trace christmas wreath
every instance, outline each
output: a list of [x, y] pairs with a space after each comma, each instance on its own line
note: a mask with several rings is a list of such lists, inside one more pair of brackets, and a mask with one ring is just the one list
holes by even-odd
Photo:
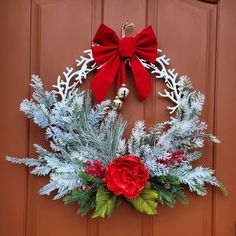
[[[59, 76], [57, 82], [52, 91], [44, 91], [42, 82], [38, 76], [33, 75], [31, 86], [35, 89], [31, 100], [24, 100], [21, 104], [20, 109], [41, 128], [45, 129], [46, 137], [50, 145], [50, 151], [37, 144], [34, 145], [39, 158], [21, 158], [7, 157], [7, 161], [32, 167], [31, 173], [40, 176], [49, 175], [49, 183], [40, 189], [39, 194], [48, 195], [57, 189], [54, 199], [63, 198], [65, 203], [77, 202], [79, 206], [79, 212], [82, 216], [90, 210], [94, 209], [92, 217], [109, 217], [122, 200], [126, 200], [135, 207], [137, 211], [151, 215], [157, 214], [157, 207], [158, 203], [174, 206], [177, 198], [183, 203], [188, 203], [184, 190], [186, 188], [200, 196], [205, 196], [207, 192], [205, 184], [213, 185], [225, 191], [223, 186], [214, 175], [214, 170], [200, 166], [193, 167], [192, 163], [200, 158], [203, 154], [198, 150], [203, 147], [205, 138], [216, 143], [220, 141], [213, 135], [205, 133], [208, 124], [199, 120], [205, 99], [203, 94], [193, 89], [191, 82], [187, 76], [180, 76], [172, 69], [168, 68], [169, 60], [157, 47], [156, 38], [150, 26], [133, 37], [123, 37], [119, 39], [115, 32], [105, 25], [101, 25], [96, 34], [93, 41], [99, 45], [94, 45], [91, 50], [86, 50], [77, 62], [77, 69], [67, 67], [63, 77]], [[151, 82], [149, 72], [157, 79], [162, 79], [167, 87], [160, 95], [169, 99], [173, 102], [173, 106], [167, 107], [174, 116], [162, 123], [157, 124], [146, 130], [144, 121], [137, 121], [128, 139], [123, 138], [127, 124], [118, 112], [129, 91], [125, 84], [125, 66], [130, 65], [135, 81], [139, 96], [143, 101], [151, 91]], [[91, 91], [82, 91], [77, 88], [91, 71], [98, 71], [91, 83]], [[117, 95], [114, 100], [103, 100], [115, 77], [117, 77]], [[122, 29], [122, 36], [125, 36], [125, 29], [133, 24], [125, 23]], [[93, 94], [97, 102], [94, 102]]]

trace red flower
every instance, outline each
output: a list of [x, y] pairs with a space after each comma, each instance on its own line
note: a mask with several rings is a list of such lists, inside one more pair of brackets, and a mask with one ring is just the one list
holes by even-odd
[[128, 198], [134, 198], [138, 196], [145, 186], [147, 181], [149, 177], [148, 172], [145, 166], [141, 160], [140, 161], [140, 157], [134, 156], [126, 156], [124, 157], [118, 158], [116, 159], [111, 163], [107, 166], [107, 169], [105, 174], [107, 182], [107, 186], [109, 190], [113, 191], [115, 195], [123, 195]]

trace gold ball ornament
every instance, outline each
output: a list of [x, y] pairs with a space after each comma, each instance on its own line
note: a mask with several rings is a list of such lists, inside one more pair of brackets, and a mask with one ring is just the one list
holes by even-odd
[[130, 92], [128, 88], [127, 88], [125, 84], [122, 84], [120, 88], [119, 88], [117, 92], [117, 96], [121, 99], [123, 99], [127, 98]]
[[122, 107], [122, 101], [121, 100], [117, 95], [114, 100], [112, 102], [112, 108], [115, 110], [119, 111]]

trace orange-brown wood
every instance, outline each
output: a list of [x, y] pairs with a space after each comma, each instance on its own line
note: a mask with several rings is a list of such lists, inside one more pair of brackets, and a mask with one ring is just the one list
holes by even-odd
[[[157, 236], [162, 235], [169, 236], [229, 236], [234, 235], [236, 212], [234, 201], [236, 197], [235, 173], [234, 136], [236, 129], [234, 123], [236, 95], [233, 90], [236, 84], [235, 76], [236, 46], [235, 14], [236, 8], [236, 0], [222, 0], [217, 3], [208, 3], [196, 0], [32, 0], [9, 0], [1, 3], [1, 13], [0, 64], [1, 68], [0, 89], [0, 99], [2, 110], [0, 118], [0, 156], [0, 178], [2, 190], [0, 196], [0, 236], [62, 236], [66, 235], [97, 236]], [[90, 219], [90, 215], [86, 217], [76, 216], [77, 204], [64, 207], [62, 201], [52, 201], [52, 197], [38, 196], [37, 192], [40, 187], [47, 182], [47, 177], [34, 177], [22, 166], [15, 166], [6, 162], [3, 158], [7, 154], [15, 156], [35, 156], [32, 144], [37, 143], [47, 147], [43, 131], [25, 119], [24, 115], [18, 111], [19, 102], [33, 93], [29, 87], [30, 74], [39, 74], [43, 80], [46, 89], [50, 89], [58, 74], [62, 74], [66, 66], [75, 66], [74, 60], [82, 54], [84, 49], [90, 48], [92, 38], [100, 23], [104, 23], [119, 32], [122, 25], [127, 19], [135, 24], [134, 29], [128, 31], [128, 35], [133, 35], [150, 23], [157, 35], [159, 46], [167, 56], [171, 58], [171, 65], [179, 74], [188, 75], [196, 88], [203, 92], [207, 99], [202, 117], [209, 125], [209, 132], [217, 134], [222, 141], [220, 145], [214, 146], [208, 142], [204, 150], [204, 157], [198, 164], [216, 168], [218, 177], [225, 183], [229, 190], [230, 196], [225, 198], [219, 192], [209, 188], [209, 195], [204, 199], [188, 193], [190, 204], [186, 206], [179, 204], [173, 209], [159, 205], [159, 214], [155, 217], [141, 215], [126, 203], [118, 207], [110, 219]], [[164, 89], [163, 80], [153, 81], [153, 91], [145, 103], [140, 103], [137, 98], [132, 77], [128, 70], [128, 84], [132, 92], [121, 113], [129, 122], [128, 135], [135, 121], [144, 118], [148, 126], [167, 119], [168, 115], [166, 107], [170, 102], [156, 94]], [[90, 80], [86, 80], [82, 87], [88, 89]], [[114, 97], [115, 85], [109, 93], [109, 97]]]
[[223, 182], [228, 189], [229, 193], [227, 198], [224, 197], [216, 191], [214, 195], [213, 210], [213, 216], [214, 222], [213, 233], [215, 236], [228, 235], [236, 235], [236, 206], [235, 202], [236, 196], [236, 168], [235, 141], [236, 127], [235, 123], [236, 111], [236, 95], [235, 91], [236, 79], [236, 46], [235, 48], [236, 36], [235, 20], [236, 12], [236, 1], [227, 0], [225, 1], [219, 1], [218, 12], [217, 43], [216, 81], [216, 91], [215, 102], [216, 106], [215, 113], [215, 132], [220, 138], [222, 142], [221, 144], [215, 146], [215, 157], [214, 164], [218, 176]]
[[211, 3], [216, 3], [220, 0], [198, 0], [201, 1]]
[[[193, 83], [195, 88], [203, 91], [207, 99], [204, 109], [203, 119], [207, 121], [209, 125], [209, 132], [213, 132], [214, 93], [215, 63], [216, 21], [216, 6], [196, 1], [186, 0], [173, 1], [171, 0], [162, 0], [158, 2], [158, 33], [160, 46], [171, 59], [171, 66], [175, 67], [177, 72], [181, 74], [188, 75]], [[160, 217], [154, 222], [154, 235], [164, 235], [168, 232], [169, 235], [211, 235], [212, 219], [211, 189], [209, 189], [209, 193], [207, 197], [203, 198], [197, 197], [191, 194], [188, 194], [190, 204], [187, 207], [180, 204], [176, 206], [175, 210], [165, 207], [161, 208]], [[203, 154], [204, 158], [197, 164], [212, 166], [213, 156], [213, 146], [208, 142]], [[156, 119], [166, 120], [165, 107], [168, 101], [163, 99], [159, 100], [163, 105], [162, 109], [156, 109]], [[158, 85], [159, 89], [163, 90], [163, 84], [161, 80]], [[183, 223], [187, 220], [188, 227]]]
[[24, 157], [28, 155], [28, 123], [23, 114], [19, 112], [19, 103], [25, 98], [29, 96], [28, 90], [29, 76], [30, 28], [30, 2], [27, 0], [20, 0], [16, 1], [10, 0], [9, 1], [1, 2], [0, 13], [1, 18], [0, 23], [1, 32], [0, 41], [0, 102], [1, 109], [0, 114], [0, 129], [1, 133], [0, 144], [0, 184], [1, 188], [0, 195], [0, 235], [12, 236], [14, 235], [21, 236], [25, 236], [25, 231], [27, 207], [27, 169], [22, 166], [15, 166], [5, 161], [5, 155], [20, 156]]

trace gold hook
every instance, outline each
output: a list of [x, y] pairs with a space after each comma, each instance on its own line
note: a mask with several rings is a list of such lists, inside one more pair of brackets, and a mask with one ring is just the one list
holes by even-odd
[[129, 23], [128, 20], [122, 25], [121, 32], [121, 37], [124, 38], [125, 37], [126, 29], [130, 27], [134, 27], [134, 23]]

